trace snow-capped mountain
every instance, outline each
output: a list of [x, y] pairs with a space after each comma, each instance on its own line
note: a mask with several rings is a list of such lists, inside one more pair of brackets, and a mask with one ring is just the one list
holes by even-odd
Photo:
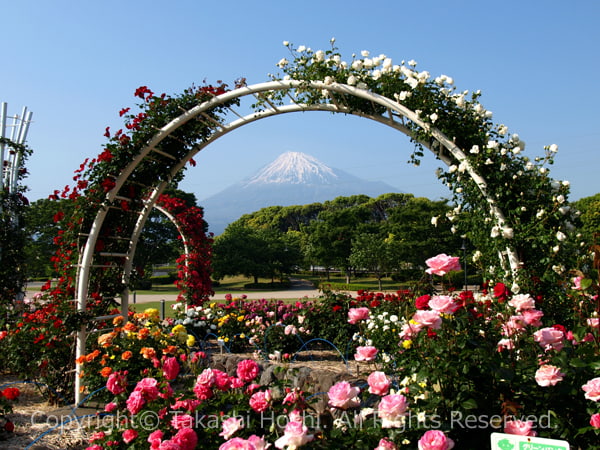
[[299, 152], [286, 152], [252, 176], [227, 188], [220, 192], [199, 202], [205, 212], [205, 218], [209, 225], [209, 230], [216, 235], [222, 233], [228, 224], [238, 219], [241, 215], [253, 212], [268, 206], [281, 206], [300, 205], [331, 200], [337, 197], [363, 194], [374, 197], [391, 192], [399, 192], [399, 190], [385, 183], [364, 180], [340, 170], [331, 168], [312, 156]]
[[286, 152], [264, 168], [246, 182], [245, 185], [278, 183], [285, 184], [334, 184], [338, 182], [339, 178], [333, 170], [312, 156], [299, 152]]

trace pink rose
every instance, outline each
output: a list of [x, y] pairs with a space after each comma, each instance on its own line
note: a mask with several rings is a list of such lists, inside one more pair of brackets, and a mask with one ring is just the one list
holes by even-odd
[[426, 273], [435, 275], [442, 276], [452, 271], [460, 271], [461, 269], [458, 257], [452, 257], [445, 254], [440, 254], [436, 256], [428, 259], [425, 262], [429, 268], [426, 271]]
[[361, 307], [359, 308], [350, 308], [348, 312], [348, 323], [352, 324], [356, 324], [360, 321], [365, 320], [369, 318], [369, 309], [366, 307]]
[[444, 295], [434, 296], [429, 300], [428, 305], [432, 310], [436, 311], [441, 314], [453, 314], [457, 309], [459, 305], [455, 303], [452, 297]]
[[133, 391], [130, 395], [126, 401], [127, 408], [131, 414], [137, 414], [143, 407], [146, 402], [141, 391]]
[[378, 408], [378, 415], [381, 420], [382, 418], [382, 428], [398, 428], [403, 426], [403, 418], [406, 412], [408, 405], [406, 397], [400, 394], [390, 394], [381, 398]]
[[588, 318], [586, 322], [588, 323], [586, 324], [592, 328], [600, 329], [600, 318]]
[[547, 351], [553, 349], [559, 351], [563, 348], [564, 345], [562, 341], [564, 337], [564, 333], [560, 330], [552, 327], [546, 327], [548, 328], [543, 328], [535, 332], [533, 336], [536, 342]]
[[361, 402], [357, 397], [361, 390], [357, 387], [352, 387], [351, 384], [345, 381], [341, 381], [333, 385], [328, 391], [329, 405], [336, 408], [346, 409], [358, 406]]
[[212, 387], [215, 383], [216, 379], [216, 375], [212, 369], [208, 368], [203, 370], [203, 372], [198, 375], [196, 382], [196, 384], [199, 384], [204, 385], [208, 387]]
[[222, 432], [218, 434], [224, 438], [224, 439], [228, 439], [239, 430], [243, 428], [243, 419], [234, 417], [232, 417], [223, 421], [222, 426]]
[[385, 438], [381, 438], [379, 442], [377, 447], [373, 450], [397, 450], [398, 448], [394, 442], [390, 441]]
[[579, 276], [577, 277], [572, 278], [573, 285], [573, 289], [576, 290], [581, 290], [581, 282], [583, 279], [583, 277]]
[[453, 448], [454, 444], [453, 440], [447, 437], [442, 431], [436, 430], [427, 430], [423, 435], [418, 442], [418, 450], [449, 450]]
[[198, 437], [195, 431], [191, 428], [181, 428], [172, 439], [173, 442], [178, 445], [180, 450], [193, 450], [196, 448], [198, 441]]
[[122, 438], [124, 442], [125, 443], [129, 443], [138, 437], [138, 433], [136, 430], [132, 429], [126, 429], [122, 434]]
[[179, 373], [180, 367], [177, 361], [176, 357], [170, 357], [165, 359], [164, 363], [162, 368], [164, 377], [168, 380], [174, 380]]
[[218, 450], [255, 450], [254, 444], [248, 440], [239, 437], [235, 437], [227, 441], [220, 446]]
[[105, 404], [104, 412], [109, 412], [109, 413], [114, 411], [116, 410], [118, 406], [116, 403], [112, 402]]
[[514, 420], [510, 420], [505, 423], [504, 432], [508, 434], [511, 434], [525, 436], [536, 436], [537, 434], [533, 429], [533, 422], [529, 421]]
[[507, 303], [513, 307], [519, 312], [535, 308], [535, 299], [531, 298], [529, 294], [518, 294], [513, 296], [513, 298]]
[[420, 323], [412, 323], [408, 322], [410, 323], [403, 324], [401, 330], [399, 334], [399, 337], [404, 340], [411, 339], [420, 332], [423, 327], [424, 326]]
[[155, 378], [144, 378], [138, 382], [134, 390], [134, 391], [138, 391], [142, 393], [143, 397], [147, 400], [151, 401], [156, 399], [159, 395], [158, 382]]
[[442, 319], [437, 311], [433, 311], [419, 310], [413, 316], [412, 320], [417, 323], [425, 327], [433, 329], [439, 329], [442, 323]]
[[503, 339], [502, 339], [498, 342], [497, 347], [498, 351], [500, 352], [504, 349], [509, 350], [513, 350], [514, 348], [514, 343], [511, 339], [507, 339], [505, 338]]
[[219, 390], [224, 391], [228, 390], [231, 386], [230, 378], [228, 374], [225, 372], [215, 369], [214, 368], [213, 372], [215, 375], [215, 385]]
[[151, 450], [154, 450], [159, 449], [164, 434], [161, 430], [157, 430], [153, 432], [148, 436], [147, 440], [151, 445]]
[[368, 376], [367, 380], [369, 387], [369, 393], [376, 395], [382, 396], [387, 394], [391, 385], [391, 382], [384, 372], [378, 371], [374, 371]]
[[192, 428], [194, 424], [194, 419], [191, 415], [187, 414], [176, 414], [171, 420], [170, 424], [176, 429], [179, 430], [183, 428]]
[[194, 394], [195, 394], [197, 399], [203, 401], [212, 398], [214, 394], [211, 388], [204, 384], [202, 384], [196, 383], [193, 389]]
[[271, 445], [267, 443], [263, 438], [256, 435], [252, 435], [248, 438], [248, 442], [250, 442], [253, 446], [254, 444], [254, 450], [264, 450]]
[[271, 403], [271, 399], [272, 399], [270, 390], [267, 389], [266, 391], [260, 391], [255, 393], [250, 397], [249, 402], [251, 408], [256, 412], [262, 412], [266, 411], [269, 407]]
[[543, 365], [536, 371], [535, 378], [537, 384], [544, 387], [551, 386], [555, 386], [559, 382], [563, 380], [564, 373], [560, 372], [559, 368], [555, 366], [551, 365]]
[[239, 362], [237, 366], [236, 373], [239, 378], [245, 382], [249, 382], [255, 379], [258, 375], [260, 371], [260, 368], [256, 361], [251, 359], [247, 359]]
[[597, 414], [593, 414], [590, 419], [590, 424], [593, 428], [598, 429], [600, 429], [600, 414], [596, 413]]
[[506, 336], [513, 336], [524, 330], [525, 330], [525, 322], [523, 316], [519, 315], [512, 315], [507, 322], [502, 325], [502, 334]]
[[107, 380], [106, 387], [112, 394], [117, 395], [124, 392], [126, 388], [127, 384], [127, 377], [126, 379], [127, 372], [116, 371], [110, 374]]
[[582, 388], [585, 392], [585, 398], [594, 401], [600, 401], [600, 377], [597, 377], [588, 381]]
[[521, 312], [524, 321], [527, 325], [535, 327], [541, 327], [542, 325], [541, 319], [544, 314], [543, 312], [535, 309], [529, 309]]
[[354, 357], [356, 361], [374, 361], [378, 352], [377, 348], [372, 346], [358, 346], [356, 349], [356, 353]]
[[313, 440], [314, 436], [308, 433], [308, 428], [301, 422], [295, 421], [291, 421], [286, 424], [284, 431], [284, 435], [275, 441], [275, 446], [279, 449], [299, 447]]
[[292, 324], [288, 324], [290, 325], [285, 326], [284, 330], [284, 334], [287, 335], [296, 335], [298, 331], [296, 327]]

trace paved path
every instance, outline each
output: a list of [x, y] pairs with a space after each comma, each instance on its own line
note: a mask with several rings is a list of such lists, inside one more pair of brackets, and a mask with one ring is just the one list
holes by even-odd
[[[313, 287], [312, 283], [305, 280], [292, 279], [292, 286], [290, 289], [281, 291], [241, 292], [231, 292], [232, 297], [239, 297], [244, 294], [249, 299], [311, 299], [319, 296], [321, 292]], [[130, 295], [130, 303], [146, 303], [159, 301], [163, 299], [166, 301], [175, 301], [178, 294], [136, 294], [134, 300], [134, 295]], [[224, 300], [226, 294], [216, 294], [210, 299], [219, 300]]]

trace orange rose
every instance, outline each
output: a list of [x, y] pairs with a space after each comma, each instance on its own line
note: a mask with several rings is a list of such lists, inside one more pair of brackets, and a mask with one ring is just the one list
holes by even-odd
[[169, 345], [171, 346], [167, 346], [163, 351], [164, 354], [176, 354], [178, 350], [178, 347], [173, 345]]
[[112, 372], [112, 368], [108, 367], [103, 367], [105, 368], [101, 369], [100, 374], [103, 377], [108, 378], [109, 376]]
[[121, 356], [122, 360], [128, 360], [133, 356], [132, 352], [128, 350], [128, 351], [123, 352]]
[[156, 356], [156, 352], [154, 348], [150, 347], [143, 347], [140, 351], [144, 358], [149, 359], [155, 358]]
[[108, 347], [112, 345], [112, 341], [115, 336], [115, 333], [105, 333], [107, 334], [100, 335], [97, 340], [98, 344], [103, 347]]
[[93, 361], [94, 359], [100, 355], [100, 351], [97, 349], [91, 353], [87, 355], [86, 356], [85, 358], [88, 363]]
[[150, 332], [151, 331], [147, 328], [141, 328], [138, 333], [138, 339], [142, 340], [147, 338], [149, 336]]
[[124, 321], [124, 317], [122, 316], [118, 316], [114, 318], [113, 319], [113, 325], [116, 326], [120, 326]]
[[124, 330], [128, 332], [133, 332], [137, 331], [137, 328], [135, 324], [131, 322], [127, 322], [123, 327], [123, 331]]

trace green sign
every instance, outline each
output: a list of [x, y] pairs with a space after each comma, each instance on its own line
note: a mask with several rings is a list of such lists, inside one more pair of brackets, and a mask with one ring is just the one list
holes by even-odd
[[492, 433], [491, 438], [491, 450], [570, 450], [569, 444], [566, 441], [517, 435], [498, 433]]

